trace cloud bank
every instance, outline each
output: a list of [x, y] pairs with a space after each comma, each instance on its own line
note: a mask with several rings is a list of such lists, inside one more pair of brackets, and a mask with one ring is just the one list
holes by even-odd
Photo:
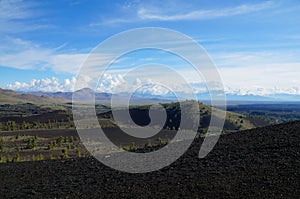
[[[199, 94], [208, 92], [205, 82], [193, 82], [188, 85], [178, 85], [174, 87], [171, 91], [164, 87], [156, 83], [150, 79], [142, 79], [136, 78], [134, 88], [138, 87], [138, 89], [134, 90], [123, 77], [122, 75], [105, 74], [100, 80], [96, 89], [97, 92], [116, 93], [120, 93], [127, 92], [132, 93], [136, 92], [141, 94], [150, 95], [169, 95], [173, 93], [171, 92], [186, 93], [185, 86], [190, 86], [195, 94]], [[76, 82], [76, 78], [74, 77], [65, 79], [61, 81], [55, 77], [51, 77], [53, 78], [34, 79], [29, 82], [15, 82], [6, 86], [6, 89], [10, 89], [18, 91], [32, 91], [55, 92], [70, 92], [74, 91], [74, 86]], [[293, 83], [292, 86], [276, 86], [267, 88], [262, 86], [257, 85], [242, 87], [235, 87], [225, 86], [225, 94], [242, 95], [246, 95], [269, 96], [279, 94], [296, 95], [300, 95], [300, 82], [294, 81], [294, 85]], [[220, 89], [217, 84], [214, 89], [216, 90]]]
[[73, 88], [76, 81], [76, 80], [75, 76], [70, 79], [64, 79], [62, 83], [58, 78], [54, 77], [50, 78], [38, 79], [33, 79], [29, 82], [16, 82], [12, 84], [8, 84], [5, 88], [10, 89], [18, 91], [34, 91], [53, 92], [57, 92], [61, 91], [62, 92], [73, 91]]

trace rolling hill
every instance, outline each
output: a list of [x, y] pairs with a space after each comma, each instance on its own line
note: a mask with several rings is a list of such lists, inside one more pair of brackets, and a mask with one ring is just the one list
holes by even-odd
[[[52, 93], [36, 92], [32, 94], [28, 94], [16, 92], [11, 90], [0, 89], [0, 104], [23, 104], [27, 103], [38, 104], [61, 104], [69, 102], [72, 100], [72, 92], [62, 92]], [[148, 99], [146, 98], [139, 98], [139, 97], [132, 100], [137, 104], [143, 104], [164, 103], [169, 115], [168, 121], [165, 125], [171, 128], [177, 127], [180, 122], [180, 117], [175, 117], [180, 115], [180, 109], [178, 108], [178, 104], [171, 102], [167, 102], [164, 100], [153, 98]], [[231, 112], [226, 112], [226, 119], [224, 129], [230, 131], [242, 130], [256, 127], [248, 120], [243, 115]], [[211, 114], [211, 107], [206, 105], [202, 103], [199, 103], [199, 106], [201, 118], [200, 124], [203, 129], [207, 128], [210, 120]], [[148, 118], [147, 114], [148, 105], [144, 105], [131, 108], [132, 115], [140, 120], [145, 120], [142, 118]], [[79, 97], [79, 101], [85, 102], [93, 96], [94, 92], [90, 89], [87, 88], [76, 91]], [[96, 93], [96, 99], [98, 103], [106, 103], [110, 101], [112, 95], [108, 93]], [[117, 99], [121, 101], [125, 94], [118, 94]], [[138, 121], [138, 122], [147, 124], [147, 121]], [[109, 116], [111, 119], [111, 112]], [[102, 110], [101, 108], [100, 112], [101, 114]], [[172, 120], [172, 123], [168, 122]], [[100, 113], [100, 118], [102, 117]], [[110, 108], [106, 107], [105, 109]]]
[[46, 96], [42, 95], [43, 96], [37, 96], [32, 94], [28, 94], [20, 93], [15, 91], [2, 89], [0, 87], [0, 104], [10, 104], [29, 103], [48, 104], [55, 104], [62, 103], [66, 103], [69, 101], [67, 100], [62, 98], [58, 98]]
[[[232, 112], [227, 111], [226, 114], [224, 126], [224, 130], [228, 132], [229, 131], [245, 130], [248, 129], [255, 128], [255, 125], [247, 119], [244, 115]], [[168, 103], [162, 103], [162, 104], [166, 110], [167, 114], [167, 118], [165, 124], [165, 128], [172, 129], [176, 129], [180, 126], [181, 118], [181, 112], [179, 103], [173, 102]], [[141, 105], [139, 106], [132, 106], [129, 111], [133, 121], [137, 124], [143, 126], [149, 124], [150, 120], [149, 115], [149, 111], [150, 105]], [[209, 127], [212, 111], [214, 109], [218, 112], [223, 112], [224, 110], [214, 108], [206, 105], [202, 103], [198, 103], [200, 112], [200, 124], [199, 129], [205, 130]], [[111, 126], [114, 126], [112, 118], [113, 118], [112, 112], [106, 108], [107, 111], [102, 111], [103, 108], [96, 109], [98, 114], [98, 118], [109, 118]], [[120, 115], [126, 115], [127, 110], [121, 108], [117, 108], [113, 113]]]

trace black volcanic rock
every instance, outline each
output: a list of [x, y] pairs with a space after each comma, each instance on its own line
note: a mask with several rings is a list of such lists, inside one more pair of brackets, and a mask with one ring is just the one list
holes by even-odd
[[202, 141], [201, 139], [196, 140], [187, 152], [175, 162], [167, 167], [155, 172], [142, 174], [130, 174], [117, 171], [109, 168], [92, 158], [86, 158], [63, 160], [0, 164], [0, 198], [130, 198], [300, 198], [300, 192], [300, 121], [228, 134], [221, 136], [217, 144], [207, 157], [199, 159], [197, 155]]

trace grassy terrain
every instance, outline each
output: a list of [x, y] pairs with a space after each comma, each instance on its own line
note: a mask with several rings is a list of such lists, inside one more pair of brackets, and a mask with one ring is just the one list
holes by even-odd
[[14, 104], [19, 103], [25, 103], [25, 101], [20, 99], [17, 99], [13, 97], [1, 94], [0, 95], [0, 100], [1, 98], [0, 104], [9, 104], [16, 103]]
[[37, 96], [30, 94], [26, 94], [20, 93], [10, 90], [5, 90], [0, 88], [0, 104], [10, 104], [29, 103], [34, 103], [43, 104], [48, 103], [46, 104], [59, 103], [65, 103], [69, 101], [64, 99], [58, 98], [54, 98], [46, 96]]

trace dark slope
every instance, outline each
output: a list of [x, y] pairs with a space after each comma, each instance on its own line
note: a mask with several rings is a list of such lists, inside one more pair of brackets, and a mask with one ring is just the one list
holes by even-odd
[[198, 159], [197, 154], [202, 140], [195, 141], [189, 151], [177, 161], [168, 167], [156, 172], [144, 174], [129, 174], [116, 171], [106, 167], [92, 158], [84, 158], [75, 160], [10, 163], [0, 165], [0, 198], [14, 197], [29, 198], [116, 198], [120, 197], [125, 198], [203, 198], [211, 197], [232, 198], [248, 197], [254, 198], [300, 198], [300, 192], [300, 122], [294, 122], [285, 124], [250, 130], [224, 135], [220, 139], [213, 151], [205, 159]]

